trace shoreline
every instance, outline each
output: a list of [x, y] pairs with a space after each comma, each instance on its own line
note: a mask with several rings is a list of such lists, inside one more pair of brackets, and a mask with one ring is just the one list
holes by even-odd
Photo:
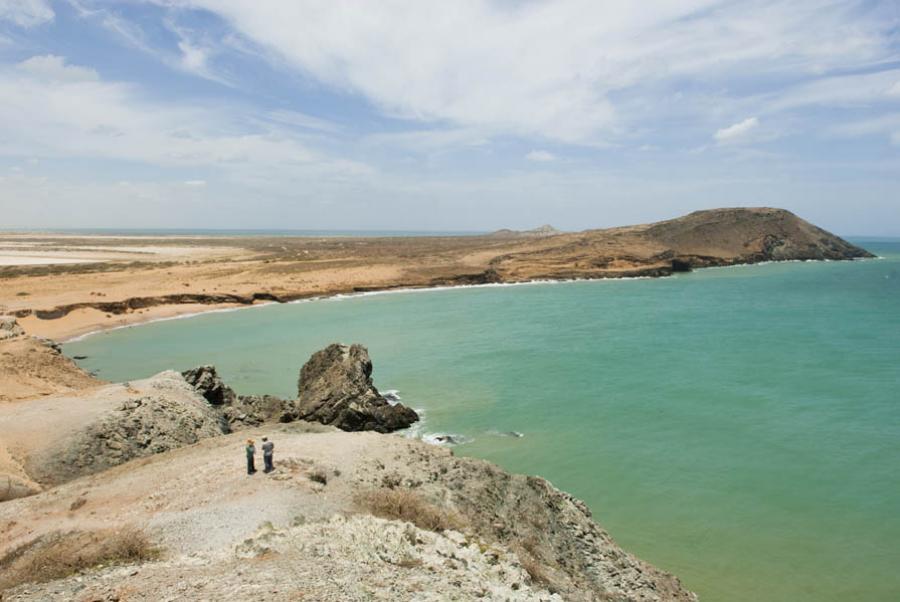
[[[388, 287], [381, 289], [351, 292], [339, 292], [284, 301], [266, 301], [249, 304], [224, 304], [220, 306], [204, 306], [210, 309], [180, 311], [182, 304], [165, 304], [151, 307], [147, 310], [160, 309], [175, 310], [171, 315], [139, 319], [125, 323], [67, 335], [56, 341], [63, 345], [84, 340], [99, 334], [162, 322], [193, 318], [208, 314], [227, 313], [276, 306], [299, 304], [320, 301], [333, 301], [391, 294], [421, 293], [484, 288], [595, 282], [635, 281], [665, 279], [675, 277], [677, 273], [656, 276], [637, 276], [551, 279], [539, 279], [516, 282], [503, 282], [472, 284]], [[792, 259], [785, 260], [739, 263], [728, 265], [696, 268], [697, 271], [752, 267], [794, 263], [835, 263], [837, 260], [823, 259]], [[24, 320], [39, 320], [46, 322], [65, 320], [65, 316], [59, 318], [43, 319], [30, 316], [24, 319], [20, 318], [20, 324]], [[885, 259], [880, 256], [870, 257], [863, 257], [839, 261], [860, 261]], [[130, 316], [135, 314], [119, 314]]]
[[[216, 304], [166, 304], [156, 305], [145, 309], [146, 314], [132, 313], [115, 314], [122, 323], [84, 331], [80, 328], [62, 331], [69, 334], [56, 335], [56, 341], [63, 345], [80, 341], [99, 334], [156, 323], [192, 318], [208, 314], [223, 313], [267, 307], [308, 303], [315, 301], [335, 301], [392, 294], [401, 294], [433, 292], [480, 288], [526, 286], [545, 284], [564, 284], [580, 282], [604, 282], [646, 280], [671, 277], [673, 273], [662, 276], [634, 276], [591, 278], [571, 278], [526, 280], [521, 282], [490, 282], [479, 284], [466, 284], [423, 286], [409, 286], [387, 287], [373, 290], [332, 293], [282, 301], [264, 301], [256, 303]], [[33, 314], [17, 320], [32, 335], [29, 326], [36, 323], [47, 324], [59, 324], [76, 311], [95, 308], [81, 308], [58, 318], [39, 318]], [[152, 317], [153, 310], [166, 310], [167, 315]], [[204, 309], [196, 309], [196, 305], [201, 305]]]
[[[543, 279], [518, 282], [424, 286], [414, 287], [391, 287], [377, 290], [330, 294], [308, 297], [286, 301], [265, 301], [260, 303], [228, 305], [195, 311], [176, 312], [171, 315], [137, 320], [124, 324], [100, 328], [72, 335], [57, 341], [61, 344], [76, 342], [104, 333], [162, 322], [193, 318], [208, 314], [227, 313], [268, 307], [301, 304], [320, 301], [335, 301], [393, 294], [427, 293], [469, 289], [576, 283], [650, 280], [671, 277], [671, 275], [656, 277], [646, 276], [593, 278], [553, 279]], [[20, 323], [29, 318], [46, 322], [65, 320], [65, 317], [48, 319], [29, 317], [24, 319], [19, 318]], [[167, 308], [176, 310], [182, 306], [175, 304], [156, 306], [152, 308]]]
[[[108, 259], [94, 264], [0, 268], [0, 313], [14, 315], [29, 333], [65, 342], [102, 332], [156, 321], [264, 305], [376, 294], [470, 287], [585, 281], [660, 278], [709, 267], [728, 267], [786, 261], [846, 260], [873, 256], [868, 251], [840, 239], [783, 210], [768, 208], [734, 208], [699, 211], [666, 222], [538, 236], [525, 232], [464, 237], [334, 238], [263, 237], [163, 240], [153, 243], [124, 238], [99, 250], [97, 239], [61, 239], [50, 236], [28, 242], [38, 251], [61, 245], [71, 254], [99, 253]], [[153, 250], [146, 256], [121, 258], [122, 251]], [[698, 237], [697, 231], [715, 234]], [[6, 241], [19, 249], [17, 240]]]

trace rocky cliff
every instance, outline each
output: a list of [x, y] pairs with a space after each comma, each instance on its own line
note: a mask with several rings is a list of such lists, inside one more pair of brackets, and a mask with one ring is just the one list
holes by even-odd
[[175, 372], [166, 372], [147, 379], [130, 383], [105, 385], [84, 390], [0, 405], [0, 445], [32, 481], [43, 487], [50, 487], [82, 476], [96, 473], [136, 458], [158, 453], [222, 434], [219, 414]]
[[418, 420], [417, 414], [411, 409], [399, 403], [392, 404], [378, 392], [372, 382], [372, 363], [366, 348], [357, 344], [351, 346], [333, 344], [313, 355], [301, 370], [298, 385], [297, 413], [299, 418], [336, 426], [342, 430], [351, 431], [373, 430], [384, 433], [406, 428]]
[[[351, 430], [394, 430], [417, 419], [413, 411], [388, 402], [372, 384], [372, 363], [364, 347], [334, 344], [312, 356], [301, 371], [298, 400], [236, 395], [209, 365], [182, 373], [166, 372], [144, 380], [118, 384], [97, 383], [78, 390], [0, 404], [0, 470], [8, 485], [0, 494], [0, 580], [2, 600], [115, 599], [344, 600], [452, 599], [688, 601], [696, 599], [676, 578], [626, 553], [595, 523], [584, 504], [537, 477], [512, 475], [484, 461], [455, 458], [452, 451], [402, 437], [354, 432], [297, 419], [301, 414]], [[244, 464], [244, 439], [265, 436], [275, 443], [275, 472], [248, 476]]]
[[[0, 504], [0, 584], [6, 569], [14, 569], [49, 540], [126, 525], [141, 525], [161, 552], [160, 560], [147, 563], [108, 563], [44, 584], [11, 585], [3, 600], [32, 601], [49, 599], [148, 600], [180, 599], [237, 600], [450, 600], [687, 601], [696, 599], [676, 578], [626, 553], [595, 523], [585, 505], [539, 478], [510, 474], [487, 462], [456, 457], [449, 450], [401, 437], [343, 431], [298, 421], [207, 439], [196, 444], [140, 459], [34, 496]], [[247, 476], [243, 464], [243, 442], [248, 436], [258, 440], [265, 435], [275, 443], [275, 473]]]
[[238, 395], [224, 383], [213, 366], [201, 366], [181, 373], [186, 381], [221, 413], [226, 431], [256, 426], [268, 422], [288, 423], [299, 419], [335, 426], [346, 431], [373, 431], [386, 433], [407, 428], [419, 419], [416, 412], [399, 403], [392, 403], [378, 392], [372, 381], [372, 363], [366, 348], [358, 344], [350, 346], [335, 343], [312, 355], [300, 370], [297, 400], [287, 400], [269, 395]]

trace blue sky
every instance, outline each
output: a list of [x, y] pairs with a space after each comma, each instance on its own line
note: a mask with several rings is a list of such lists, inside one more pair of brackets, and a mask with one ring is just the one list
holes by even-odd
[[208, 0], [0, 0], [0, 227], [112, 227], [478, 230], [551, 224], [568, 230], [655, 221], [709, 206], [777, 205], [842, 234], [900, 235], [900, 3], [845, 0], [740, 1], [458, 0], [451, 2], [402, 1]]

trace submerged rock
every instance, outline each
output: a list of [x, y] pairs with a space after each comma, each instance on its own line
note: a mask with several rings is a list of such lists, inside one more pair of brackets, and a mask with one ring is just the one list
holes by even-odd
[[371, 430], [379, 432], [391, 432], [408, 427], [419, 419], [415, 411], [399, 403], [392, 404], [378, 392], [372, 382], [372, 363], [366, 347], [356, 344], [351, 346], [333, 344], [315, 353], [301, 369], [298, 387], [297, 416], [301, 419], [332, 425], [346, 431], [356, 431]]

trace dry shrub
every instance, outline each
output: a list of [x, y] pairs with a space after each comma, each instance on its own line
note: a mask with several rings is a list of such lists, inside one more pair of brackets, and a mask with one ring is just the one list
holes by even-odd
[[158, 558], [160, 552], [143, 532], [133, 527], [124, 527], [117, 529], [86, 531], [59, 532], [40, 537], [15, 549], [0, 560], [0, 591], [26, 583], [38, 583], [56, 580], [99, 565], [129, 564]]
[[465, 524], [464, 520], [458, 513], [441, 508], [429, 502], [420, 493], [405, 489], [393, 489], [381, 488], [362, 492], [356, 495], [355, 500], [357, 504], [375, 516], [387, 519], [407, 521], [423, 529], [438, 532], [446, 530], [462, 530]]
[[327, 485], [327, 481], [328, 479], [327, 474], [324, 469], [317, 467], [311, 470], [307, 475], [310, 480], [319, 483], [323, 485]]
[[533, 584], [541, 586], [547, 586], [551, 584], [551, 580], [544, 566], [532, 556], [528, 554], [519, 554], [519, 558], [521, 566], [527, 573]]

